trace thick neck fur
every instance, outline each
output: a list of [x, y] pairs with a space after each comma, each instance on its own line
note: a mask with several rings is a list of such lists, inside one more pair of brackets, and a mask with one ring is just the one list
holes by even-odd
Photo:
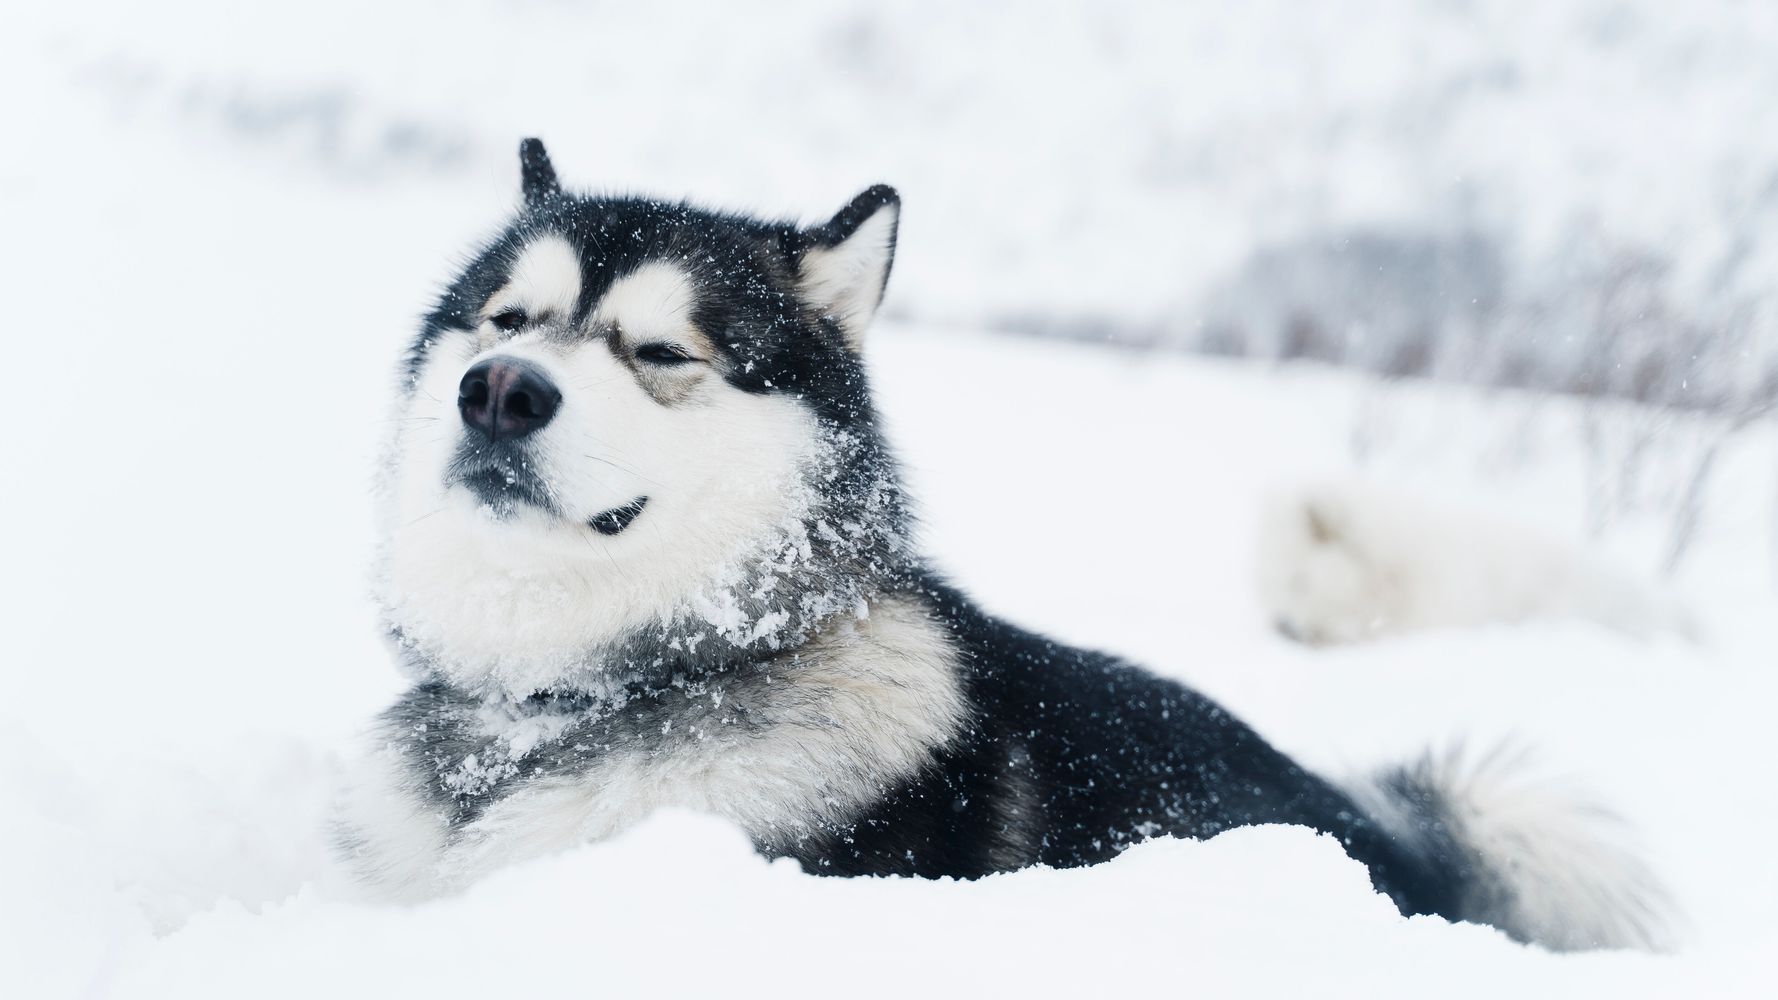
[[[446, 511], [464, 521], [454, 529], [483, 537], [479, 543], [450, 545], [450, 560], [487, 558], [478, 571], [461, 576], [456, 587], [435, 589], [399, 585], [390, 567], [408, 553], [386, 552], [382, 601], [385, 619], [405, 665], [418, 677], [442, 681], [479, 697], [518, 701], [542, 694], [577, 704], [615, 702], [769, 658], [849, 619], [864, 618], [878, 598], [908, 589], [916, 574], [907, 507], [892, 459], [868, 421], [859, 431], [824, 425], [812, 455], [796, 467], [777, 516], [712, 551], [716, 558], [689, 567], [675, 554], [674, 524], [649, 525], [647, 513], [627, 532], [654, 532], [641, 538], [615, 538], [599, 559], [580, 548], [602, 540], [573, 538], [574, 526], [491, 523], [474, 511]], [[389, 548], [429, 544], [423, 534], [393, 539]], [[411, 568], [406, 578], [437, 579]]]

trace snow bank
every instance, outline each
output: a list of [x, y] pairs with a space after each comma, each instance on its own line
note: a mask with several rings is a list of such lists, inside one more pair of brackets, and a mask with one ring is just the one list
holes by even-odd
[[[357, 907], [305, 892], [256, 916], [232, 905], [204, 915], [117, 974], [110, 984], [124, 995], [311, 997], [336, 992], [446, 995], [581, 992], [615, 995], [715, 993], [768, 996], [815, 991], [886, 997], [1008, 992], [1121, 994], [1180, 988], [1222, 996], [1295, 992], [1307, 967], [1348, 995], [1496, 995], [1505, 983], [1679, 984], [1679, 969], [1642, 956], [1587, 963], [1548, 976], [1538, 955], [1513, 948], [1491, 930], [1401, 919], [1332, 841], [1300, 829], [1273, 827], [1238, 830], [1207, 844], [1159, 842], [1135, 848], [1116, 863], [1093, 871], [1025, 872], [970, 884], [811, 879], [786, 862], [768, 866], [734, 830], [704, 817], [666, 814], [608, 845], [499, 874], [455, 900], [398, 910]], [[1487, 989], [1444, 983], [1436, 971], [1441, 961], [1484, 955], [1500, 964]]]

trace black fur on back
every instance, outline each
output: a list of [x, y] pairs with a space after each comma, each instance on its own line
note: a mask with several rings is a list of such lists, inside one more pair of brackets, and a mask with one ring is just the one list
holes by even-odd
[[973, 717], [961, 737], [937, 754], [929, 767], [846, 828], [803, 841], [787, 852], [811, 872], [843, 875], [874, 874], [973, 877], [1035, 865], [1070, 867], [1098, 863], [1153, 835], [1205, 838], [1238, 826], [1273, 823], [1303, 825], [1335, 837], [1404, 913], [1457, 917], [1473, 874], [1459, 846], [1438, 823], [1436, 803], [1426, 802], [1427, 823], [1414, 844], [1390, 835], [1347, 794], [1296, 764], [1219, 706], [1184, 686], [1104, 654], [1077, 649], [1035, 635], [983, 613], [959, 591], [929, 575], [922, 587], [935, 615], [960, 646]]

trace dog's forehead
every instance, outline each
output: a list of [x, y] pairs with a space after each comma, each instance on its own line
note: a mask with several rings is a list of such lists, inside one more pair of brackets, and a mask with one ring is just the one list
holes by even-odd
[[688, 265], [684, 253], [670, 256], [619, 254], [579, 245], [561, 232], [547, 231], [525, 235], [504, 255], [502, 276], [479, 310], [484, 319], [508, 310], [521, 310], [536, 319], [566, 321], [584, 319], [601, 326], [619, 326], [628, 330], [666, 332], [689, 325], [697, 309], [704, 283], [698, 270]]
[[621, 200], [614, 202], [587, 201], [565, 207], [558, 215], [522, 217], [509, 232], [503, 250], [490, 259], [493, 292], [484, 300], [483, 317], [495, 315], [503, 308], [520, 307], [534, 313], [564, 311], [579, 320], [589, 317], [606, 322], [669, 325], [686, 322], [704, 303], [744, 309], [749, 300], [769, 301], [781, 281], [772, 258], [771, 226], [678, 205]]
[[522, 309], [539, 318], [558, 317], [567, 318], [573, 315], [582, 291], [584, 269], [581, 255], [568, 239], [560, 233], [545, 232], [531, 236], [518, 245], [507, 268], [505, 281], [488, 299], [482, 311], [484, 315], [492, 316], [510, 308]]
[[590, 314], [595, 324], [616, 325], [631, 333], [666, 335], [688, 328], [698, 305], [699, 291], [694, 276], [678, 263], [660, 259], [651, 259], [614, 278], [592, 306]]

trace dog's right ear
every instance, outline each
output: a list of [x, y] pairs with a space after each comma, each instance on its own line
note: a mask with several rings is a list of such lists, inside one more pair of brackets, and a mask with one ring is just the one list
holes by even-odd
[[534, 207], [560, 194], [561, 190], [558, 178], [543, 144], [539, 138], [527, 138], [521, 141], [520, 154], [523, 198], [527, 207]]
[[900, 212], [900, 198], [893, 188], [879, 183], [858, 195], [826, 224], [798, 233], [801, 246], [797, 258], [799, 290], [805, 301], [835, 323], [850, 350], [861, 351], [864, 332], [882, 299], [894, 255]]

